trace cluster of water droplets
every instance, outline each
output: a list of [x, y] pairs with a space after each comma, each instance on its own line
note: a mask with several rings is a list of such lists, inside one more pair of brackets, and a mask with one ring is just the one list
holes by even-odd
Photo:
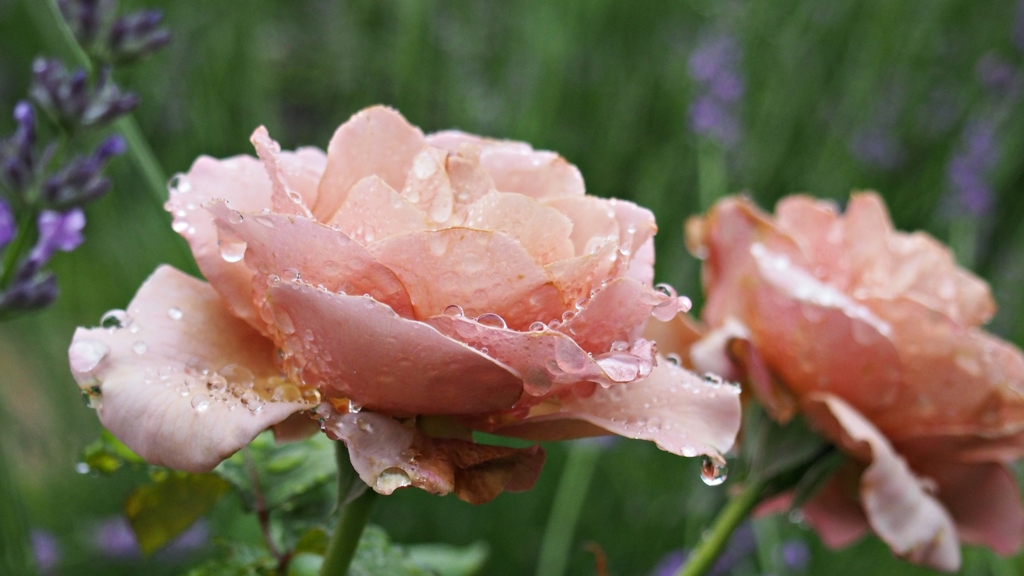
[[[196, 227], [186, 220], [190, 212], [194, 212], [198, 207], [195, 203], [189, 202], [182, 208], [178, 208], [174, 213], [174, 221], [172, 224], [172, 229], [179, 234], [194, 235], [197, 233]], [[193, 188], [192, 184], [186, 175], [182, 174], [177, 174], [169, 180], [167, 188], [172, 199], [177, 196], [189, 193]]]

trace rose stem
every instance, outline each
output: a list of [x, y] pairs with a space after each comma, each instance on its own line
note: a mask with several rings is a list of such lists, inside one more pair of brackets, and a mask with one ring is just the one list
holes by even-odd
[[[128, 144], [129, 153], [141, 174], [146, 181], [154, 198], [161, 207], [167, 196], [166, 186], [168, 178], [159, 164], [148, 142], [145, 138], [133, 115], [129, 113], [114, 121], [113, 125], [124, 137]], [[58, 31], [58, 35], [66, 51], [70, 53], [78, 65], [84, 67], [88, 73], [92, 73], [95, 65], [78, 42], [63, 17], [56, 0], [46, 0], [48, 18], [52, 26]], [[29, 4], [36, 4], [35, 0]]]
[[[347, 572], [376, 499], [376, 492], [369, 488], [347, 504], [343, 504], [351, 488], [348, 483], [340, 480], [347, 475], [342, 473], [344, 467], [351, 467], [348, 450], [343, 441], [336, 441], [335, 446], [336, 459], [339, 469], [339, 500], [338, 521], [327, 548], [320, 571], [320, 576], [344, 576]], [[356, 482], [362, 482], [357, 477]]]
[[725, 506], [719, 513], [710, 529], [706, 532], [676, 576], [699, 576], [704, 574], [712, 567], [726, 545], [732, 533], [760, 501], [765, 488], [764, 483], [751, 480], [746, 483], [740, 493], [729, 499]]
[[602, 447], [596, 442], [583, 440], [569, 443], [568, 457], [555, 494], [543, 539], [538, 564], [537, 576], [563, 576], [567, 566], [576, 525], [580, 515], [590, 481], [594, 473]]

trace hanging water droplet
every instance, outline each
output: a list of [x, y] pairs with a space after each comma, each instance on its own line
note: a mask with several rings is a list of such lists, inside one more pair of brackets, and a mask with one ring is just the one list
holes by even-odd
[[210, 404], [210, 400], [206, 395], [198, 394], [192, 398], [191, 403], [192, 408], [199, 412], [205, 412], [209, 408]]
[[382, 494], [389, 494], [397, 489], [411, 485], [412, 481], [407, 472], [400, 468], [396, 467], [390, 467], [381, 472], [376, 480], [375, 485], [376, 491]]
[[458, 305], [448, 305], [443, 311], [443, 315], [454, 318], [460, 318], [464, 316], [464, 311], [462, 307]]
[[671, 364], [675, 366], [680, 366], [682, 362], [681, 361], [681, 356], [675, 353], [670, 353], [666, 355], [666, 360]]
[[704, 483], [709, 486], [717, 486], [723, 483], [727, 478], [727, 467], [725, 463], [714, 459], [710, 457], [704, 456], [701, 467], [701, 478]]
[[69, 349], [69, 361], [73, 371], [80, 374], [88, 373], [95, 369], [96, 367], [109, 352], [109, 347], [104, 343], [98, 340], [92, 339], [80, 339], [74, 341]]
[[536, 321], [529, 326], [529, 330], [533, 332], [542, 332], [546, 329], [546, 325], [542, 322]]
[[170, 307], [167, 312], [168, 316], [173, 320], [182, 320], [184, 313], [180, 308], [176, 307]]
[[506, 329], [507, 326], [504, 320], [500, 315], [493, 313], [486, 313], [476, 317], [476, 322], [483, 325], [495, 328]]
[[247, 246], [246, 242], [239, 240], [223, 239], [219, 242], [220, 246], [220, 252], [222, 259], [230, 263], [240, 262], [243, 259]]
[[688, 445], [682, 447], [681, 454], [685, 457], [693, 457], [697, 455], [697, 452], [695, 447]]
[[140, 355], [144, 354], [147, 350], [147, 344], [143, 341], [137, 341], [132, 345], [132, 349], [135, 354]]
[[126, 326], [129, 322], [129, 318], [127, 314], [124, 310], [114, 309], [107, 312], [101, 317], [100, 326], [106, 328], [111, 332], [113, 332]]

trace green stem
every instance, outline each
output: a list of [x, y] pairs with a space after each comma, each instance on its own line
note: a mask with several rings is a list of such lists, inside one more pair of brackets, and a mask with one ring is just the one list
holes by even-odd
[[751, 480], [743, 488], [741, 492], [727, 502], [725, 506], [719, 513], [712, 526], [705, 534], [693, 551], [687, 562], [675, 576], [699, 576], [705, 574], [714, 564], [729, 540], [731, 535], [760, 501], [765, 489], [764, 483]]
[[338, 521], [328, 546], [320, 572], [320, 576], [344, 576], [347, 572], [376, 499], [376, 491], [367, 490], [346, 504], [345, 500], [350, 492], [351, 485], [343, 479], [352, 473], [347, 448], [343, 442], [338, 441], [335, 446], [339, 472], [339, 502]]
[[[168, 179], [135, 119], [130, 113], [116, 120], [113, 125], [124, 137], [128, 145], [129, 155], [146, 182], [152, 196], [161, 207], [167, 196], [166, 186]], [[48, 8], [46, 14], [50, 26], [57, 30], [61, 42], [65, 51], [71, 54], [78, 65], [84, 67], [90, 74], [94, 68], [94, 63], [78, 42], [61, 13], [56, 0], [44, 0]], [[39, 0], [28, 0], [31, 4]]]
[[724, 197], [728, 192], [728, 181], [725, 151], [717, 143], [705, 137], [698, 145], [698, 183], [700, 206], [701, 211], [707, 211], [720, 198]]
[[589, 485], [597, 464], [601, 450], [600, 446], [592, 441], [578, 441], [570, 444], [567, 461], [564, 468], [555, 494], [542, 543], [538, 564], [537, 576], [563, 576], [568, 564], [573, 537]]

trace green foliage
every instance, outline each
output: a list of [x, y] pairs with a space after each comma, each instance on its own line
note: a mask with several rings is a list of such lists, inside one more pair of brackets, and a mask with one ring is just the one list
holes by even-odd
[[128, 498], [125, 504], [125, 512], [143, 553], [150, 554], [163, 546], [186, 529], [197, 519], [207, 513], [220, 498], [230, 489], [230, 485], [219, 477], [209, 474], [198, 475], [175, 472], [168, 472], [161, 475], [154, 483], [140, 486]]
[[83, 452], [82, 463], [86, 465], [90, 471], [95, 471], [106, 475], [113, 474], [126, 464], [141, 465], [146, 464], [141, 458], [108, 431], [103, 429], [99, 438], [88, 445]]

